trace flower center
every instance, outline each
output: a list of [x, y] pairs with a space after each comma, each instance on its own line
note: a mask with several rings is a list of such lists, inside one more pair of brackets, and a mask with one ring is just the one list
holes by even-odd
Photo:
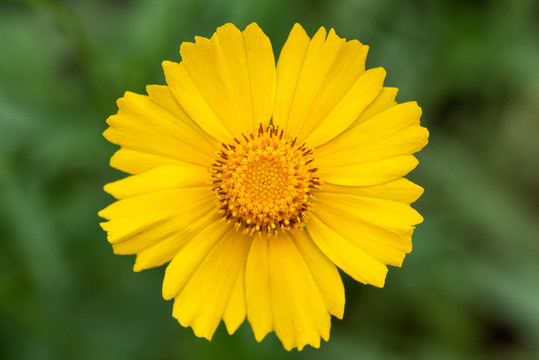
[[284, 131], [273, 125], [265, 127], [260, 125], [257, 133], [242, 134], [245, 139], [241, 141], [235, 138], [231, 144], [222, 144], [223, 149], [218, 153], [218, 157], [213, 164], [211, 170], [214, 186], [213, 191], [219, 199], [224, 219], [235, 224], [236, 229], [244, 228], [244, 233], [254, 234], [255, 232], [271, 234], [276, 233], [279, 228], [283, 231], [303, 227], [307, 219], [306, 213], [310, 205], [311, 191], [320, 187], [320, 180], [316, 175], [317, 169], [310, 165], [313, 160], [313, 151], [304, 145], [298, 146], [295, 138], [284, 138]]

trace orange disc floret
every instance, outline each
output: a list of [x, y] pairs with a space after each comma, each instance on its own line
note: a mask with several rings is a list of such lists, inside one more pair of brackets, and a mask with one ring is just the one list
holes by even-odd
[[245, 233], [275, 233], [278, 229], [287, 230], [303, 227], [307, 218], [312, 190], [320, 187], [320, 180], [316, 175], [317, 169], [312, 167], [313, 151], [304, 145], [297, 145], [295, 138], [285, 138], [283, 130], [271, 125], [265, 127], [260, 125], [256, 134], [243, 135], [242, 141], [235, 138], [231, 144], [222, 143], [222, 148], [211, 168], [214, 186], [213, 190], [217, 195], [221, 205], [220, 210], [227, 221], [234, 222], [237, 229], [243, 228]]

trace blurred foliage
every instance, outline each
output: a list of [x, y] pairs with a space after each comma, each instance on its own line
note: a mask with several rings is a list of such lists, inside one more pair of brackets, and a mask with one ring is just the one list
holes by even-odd
[[[419, 359], [539, 359], [539, 101], [539, 2], [531, 0], [465, 1], [243, 0], [227, 1], [174, 0], [0, 1], [0, 204], [0, 358], [5, 359], [273, 359]], [[312, 36], [319, 26], [334, 27], [339, 35], [357, 39], [371, 46], [368, 67], [383, 66], [388, 70], [386, 85], [400, 87], [399, 102], [418, 99], [424, 111], [422, 120], [431, 132], [430, 144], [419, 156], [421, 165], [409, 176], [427, 190], [415, 205], [426, 219], [414, 235], [414, 248], [401, 269], [391, 269], [384, 290], [360, 285], [346, 278], [347, 303], [344, 320], [333, 319], [331, 340], [319, 349], [285, 352], [273, 333], [258, 345], [247, 322], [231, 337], [221, 325], [212, 342], [197, 338], [170, 316], [172, 304], [161, 299], [162, 268], [135, 273], [130, 270], [135, 258], [115, 256], [98, 224], [97, 212], [113, 200], [102, 191], [102, 185], [123, 175], [107, 166], [115, 148], [101, 137], [107, 116], [116, 112], [115, 100], [127, 90], [143, 93], [146, 83], [165, 83], [160, 64], [163, 59], [179, 61], [179, 44], [197, 35], [210, 36], [218, 26], [230, 21], [242, 28], [255, 20], [272, 40], [277, 56], [294, 22], [300, 22]]]

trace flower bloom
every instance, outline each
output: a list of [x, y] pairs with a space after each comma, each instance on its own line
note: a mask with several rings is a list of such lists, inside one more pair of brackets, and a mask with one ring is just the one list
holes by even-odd
[[109, 141], [122, 146], [111, 159], [111, 166], [131, 175], [104, 187], [118, 200], [98, 214], [109, 221], [101, 223], [116, 254], [136, 254], [135, 272], [168, 263], [163, 283], [163, 298], [174, 299], [173, 316], [184, 326], [190, 326], [198, 337], [211, 338], [222, 319], [231, 335], [247, 318], [258, 342], [273, 330], [287, 349], [320, 346], [320, 338], [328, 341], [331, 315], [342, 319], [345, 301], [344, 289], [337, 267], [361, 283], [383, 287], [388, 265], [399, 266], [412, 248], [411, 237], [415, 225], [423, 219], [410, 205], [424, 190], [404, 178], [418, 163], [413, 154], [426, 145], [429, 131], [419, 125], [421, 110], [415, 102], [396, 104], [396, 88], [383, 87], [385, 72], [382, 68], [364, 70], [368, 47], [355, 40], [348, 41], [321, 27], [311, 40], [299, 24], [294, 26], [280, 54], [277, 66], [269, 39], [255, 23], [241, 31], [229, 23], [219, 28], [210, 39], [197, 37], [195, 42], [180, 45], [181, 63], [163, 61], [167, 86], [148, 85], [147, 96], [127, 92], [118, 102], [119, 112], [106, 120], [110, 127], [103, 134]]

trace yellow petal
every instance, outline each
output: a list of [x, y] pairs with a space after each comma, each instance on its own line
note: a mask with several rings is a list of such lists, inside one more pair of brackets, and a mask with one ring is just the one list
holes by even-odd
[[345, 43], [337, 54], [324, 82], [317, 95], [317, 100], [314, 101], [310, 110], [310, 116], [314, 116], [314, 121], [305, 121], [302, 127], [302, 134], [307, 134], [318, 127], [322, 120], [326, 118], [342, 100], [345, 96], [350, 97], [349, 93], [356, 87], [357, 80], [365, 73], [365, 62], [369, 47], [356, 40], [352, 40]]
[[162, 156], [125, 148], [122, 148], [115, 152], [110, 161], [110, 166], [117, 169], [130, 174], [138, 174], [149, 170], [155, 167], [175, 165], [184, 165], [185, 163], [181, 161], [167, 157]]
[[275, 104], [273, 119], [274, 124], [282, 127], [288, 130], [288, 121], [291, 107], [295, 92], [297, 87], [298, 79], [303, 64], [310, 39], [302, 27], [296, 23], [292, 29], [286, 42], [281, 51], [277, 65], [277, 84]]
[[363, 187], [359, 186], [345, 186], [330, 184], [324, 184], [323, 188], [321, 192], [326, 193], [335, 193], [386, 199], [402, 202], [408, 204], [410, 204], [417, 200], [423, 193], [423, 188], [404, 178], [400, 178], [400, 179], [376, 186], [367, 186]]
[[134, 175], [112, 183], [107, 184], [104, 188], [104, 190], [118, 199], [123, 199], [129, 197], [140, 195], [145, 193], [180, 188], [205, 187], [209, 193], [209, 183], [211, 178], [207, 168], [190, 165], [181, 165], [179, 166], [163, 166], [154, 168], [138, 175]]
[[345, 239], [337, 233], [334, 229], [319, 218], [318, 215], [312, 214], [306, 228], [312, 239], [324, 254], [340, 268], [354, 279], [365, 284], [369, 284], [383, 288], [387, 271], [387, 267], [383, 264], [369, 255], [364, 250]]
[[[263, 32], [255, 22], [248, 26], [243, 33], [245, 42], [246, 60], [248, 70], [249, 86], [251, 91], [250, 98], [252, 103], [253, 121], [252, 125], [255, 130], [259, 123], [268, 124], [272, 116], [275, 99], [276, 80], [275, 59], [270, 40]], [[239, 86], [248, 86], [245, 84], [239, 84]], [[250, 99], [248, 97], [244, 100]]]
[[233, 334], [244, 321], [246, 316], [245, 291], [245, 263], [240, 269], [231, 294], [225, 309], [223, 316], [223, 321], [225, 322], [228, 333]]
[[[211, 222], [219, 221], [220, 217], [215, 210], [214, 200], [207, 187], [193, 188], [166, 190], [148, 193], [119, 200], [100, 212], [99, 215], [110, 220], [100, 224], [108, 234], [108, 241], [113, 244], [113, 249], [116, 254], [137, 254], [137, 258], [134, 268], [134, 272], [161, 265], [171, 260], [183, 245]], [[128, 191], [137, 191], [136, 187], [134, 187]], [[117, 187], [117, 191], [121, 191], [121, 187]], [[133, 176], [138, 178], [144, 175]]]
[[367, 71], [357, 80], [349, 91], [340, 101], [326, 118], [324, 118], [321, 122], [305, 140], [310, 146], [315, 148], [327, 142], [344, 131], [348, 126], [354, 122], [363, 111], [376, 97], [382, 88], [386, 73], [384, 69], [380, 68], [376, 68]]
[[196, 335], [211, 340], [212, 336], [221, 320], [237, 278], [245, 264], [251, 237], [242, 235], [228, 226], [229, 231], [219, 240], [215, 242], [213, 247], [201, 259], [199, 250], [193, 253], [181, 251], [177, 256], [181, 262], [191, 262], [193, 257], [202, 260], [200, 264], [194, 271], [175, 299], [173, 310], [173, 316], [184, 326], [191, 326]]
[[210, 143], [219, 143], [219, 139], [213, 138], [209, 139], [209, 134], [206, 132], [186, 114], [185, 110], [181, 107], [173, 95], [168, 86], [158, 85], [149, 85], [145, 87], [150, 99], [174, 115], [179, 119], [181, 119], [183, 126], [187, 126], [192, 131], [198, 134], [200, 137], [207, 138]]
[[405, 180], [400, 180], [379, 186], [358, 188], [346, 187], [349, 191], [348, 193], [344, 191], [330, 192], [336, 188], [346, 188], [344, 187], [329, 186], [317, 194], [317, 200], [316, 215], [332, 228], [338, 234], [351, 243], [361, 248], [368, 254], [382, 263], [395, 266], [401, 266], [404, 256], [412, 250], [411, 236], [415, 225], [421, 222], [423, 218], [408, 204], [421, 194], [422, 189]]
[[330, 120], [338, 119], [339, 123], [332, 126], [338, 129], [348, 122], [353, 111], [344, 111], [348, 117], [340, 118], [347, 102], [341, 104], [341, 110], [334, 110], [344, 98], [351, 99], [354, 95], [347, 95], [364, 72], [364, 65], [368, 48], [357, 41], [346, 42], [345, 39], [339, 38], [332, 28], [326, 38], [325, 29], [321, 28], [310, 41], [301, 26], [296, 24], [292, 30], [286, 43], [280, 55], [277, 67], [277, 95], [274, 116], [274, 123], [282, 126], [290, 133], [302, 141], [328, 117], [330, 113], [335, 112]]
[[[209, 219], [218, 215], [216, 211], [213, 202], [209, 201], [205, 203], [198, 205], [186, 214], [188, 220], [193, 220], [186, 225], [185, 221], [176, 221], [175, 214], [166, 217], [159, 221], [132, 233], [130, 236], [118, 239], [111, 239], [114, 253], [123, 255], [134, 254], [142, 255], [137, 259], [139, 264], [134, 267], [140, 269], [141, 261], [150, 267], [162, 265], [160, 264], [155, 264], [167, 254], [173, 253], [182, 246], [185, 241], [190, 240], [199, 231], [208, 224]], [[164, 252], [165, 254], [158, 259], [152, 256], [157, 252]], [[176, 247], [170, 249], [169, 243]], [[148, 250], [155, 247], [156, 249]], [[219, 220], [219, 216], [215, 219]]]
[[321, 179], [326, 183], [351, 186], [368, 186], [386, 183], [403, 177], [416, 167], [418, 163], [417, 159], [411, 155], [393, 157], [377, 161], [363, 163], [355, 165], [328, 167], [330, 166], [323, 167], [316, 163], [320, 167], [318, 173]]
[[186, 245], [174, 258], [167, 267], [163, 283], [163, 297], [167, 300], [177, 296], [192, 274], [219, 240], [224, 236], [226, 232], [230, 231], [231, 227], [220, 221], [216, 221], [203, 230]]
[[164, 61], [162, 65], [166, 80], [169, 88], [177, 101], [186, 112], [203, 130], [216, 139], [227, 139], [231, 137], [231, 133], [217, 114], [210, 106], [207, 101], [197, 87], [194, 81], [187, 72], [183, 63], [177, 63], [168, 61]]
[[323, 146], [317, 148], [317, 166], [321, 168], [345, 166], [381, 160], [396, 156], [413, 154], [425, 146], [428, 140], [428, 131], [419, 125], [419, 119], [421, 115], [421, 110], [414, 101], [397, 105], [379, 114], [347, 131]]
[[208, 137], [201, 136], [184, 122], [189, 120], [186, 115], [181, 119], [177, 113], [172, 113], [155, 102], [147, 96], [127, 92], [124, 97], [118, 100], [119, 109], [118, 114], [110, 116], [106, 122], [111, 126], [103, 133], [107, 140], [120, 146], [138, 151], [197, 165], [206, 166], [211, 162], [215, 152], [217, 143], [208, 142]]
[[344, 311], [345, 299], [344, 287], [339, 272], [335, 266], [320, 250], [314, 243], [306, 231], [298, 231], [291, 234], [292, 239], [300, 252], [312, 275], [321, 293], [329, 313], [341, 319]]
[[123, 240], [156, 224], [170, 218], [174, 217], [179, 226], [185, 226], [192, 222], [192, 217], [195, 209], [199, 209], [210, 203], [214, 203], [214, 195], [206, 188], [187, 188], [185, 189], [178, 189], [149, 193], [125, 199], [119, 200], [99, 212], [99, 216], [110, 221], [101, 224], [104, 230], [108, 232], [108, 240], [112, 243]]
[[398, 90], [397, 88], [383, 87], [378, 95], [375, 99], [361, 114], [350, 126], [350, 129], [360, 124], [378, 114], [396, 105], [397, 104], [395, 100]]
[[297, 347], [299, 351], [307, 344], [316, 348], [320, 347], [320, 336], [328, 341], [330, 326], [330, 316], [325, 306], [324, 301], [309, 269], [291, 238], [285, 233], [270, 239], [268, 247], [270, 294], [272, 305], [273, 327], [275, 332], [287, 350]]
[[317, 204], [321, 204], [335, 209], [341, 212], [345, 215], [349, 213], [355, 214], [365, 220], [381, 226], [386, 226], [407, 227], [421, 223], [423, 219], [419, 213], [408, 205], [408, 204], [388, 199], [365, 196], [360, 196], [337, 193], [326, 193], [322, 191], [316, 194], [317, 200]]
[[351, 209], [342, 210], [342, 207], [336, 206], [328, 206], [320, 204], [316, 210], [316, 214], [338, 234], [352, 244], [360, 248], [373, 258], [385, 265], [400, 266], [406, 254], [412, 250], [411, 236], [413, 231], [413, 226], [398, 226], [390, 225], [382, 226], [368, 221], [362, 218], [361, 213], [353, 213]]
[[180, 51], [182, 58], [182, 64], [164, 63], [166, 79], [179, 103], [201, 127], [219, 139], [226, 139], [224, 128], [235, 137], [240, 137], [242, 132], [255, 129], [258, 123], [268, 123], [271, 118], [276, 80], [274, 59], [270, 41], [256, 24], [251, 24], [243, 33], [230, 23], [218, 28], [211, 39], [196, 37], [196, 43], [183, 43]]
[[[150, 268], [160, 266], [172, 260], [176, 255], [189, 241], [195, 237], [204, 229], [214, 223], [220, 222], [221, 218], [220, 214], [216, 213], [214, 203], [212, 208], [207, 206], [198, 208], [193, 214], [193, 221], [189, 225], [178, 228], [178, 224], [173, 224], [177, 229], [173, 232], [159, 240], [159, 238], [155, 238], [152, 245], [137, 252], [136, 261], [133, 268], [134, 271], [141, 271]], [[119, 243], [113, 244], [116, 252], [123, 245], [132, 247], [136, 242], [133, 238]]]
[[272, 307], [270, 295], [269, 270], [268, 257], [268, 238], [264, 236], [262, 237], [254, 236], [246, 263], [245, 284], [247, 317], [253, 331], [256, 340], [260, 342], [272, 329]]
[[[293, 134], [303, 141], [306, 134], [301, 133], [302, 127], [312, 122], [317, 123], [317, 115], [311, 112], [312, 107], [317, 99], [317, 95], [323, 84], [337, 56], [345, 43], [344, 39], [339, 38], [332, 29], [326, 39], [326, 32], [325, 28], [320, 28], [309, 43], [303, 55], [299, 51], [305, 47], [301, 46], [297, 49], [292, 48], [285, 45], [281, 53], [283, 60], [279, 59], [277, 67], [278, 84], [275, 115], [284, 115], [284, 118], [275, 117], [274, 120], [277, 125], [283, 125], [289, 133]], [[290, 34], [291, 45], [297, 42], [303, 38], [303, 32], [297, 25]], [[301, 66], [297, 67], [297, 60], [289, 60], [293, 55], [303, 59]], [[280, 81], [285, 81], [291, 88], [281, 90]], [[291, 79], [281, 79], [286, 75]], [[279, 110], [281, 106], [285, 108]]]

